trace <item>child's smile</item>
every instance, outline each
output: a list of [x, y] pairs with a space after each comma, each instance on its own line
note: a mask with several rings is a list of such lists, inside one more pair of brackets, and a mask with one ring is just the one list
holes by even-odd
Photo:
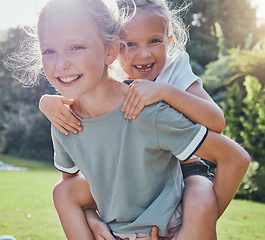
[[140, 65], [134, 65], [135, 68], [142, 73], [142, 74], [147, 73], [151, 71], [155, 63], [150, 63], [152, 64]]
[[[91, 96], [92, 92], [95, 92], [95, 88], [98, 87], [103, 86], [102, 80], [106, 79], [107, 75], [105, 71], [106, 66], [105, 61], [107, 53], [102, 39], [98, 31], [95, 23], [93, 19], [88, 17], [85, 11], [80, 7], [76, 7], [76, 9], [66, 9], [62, 7], [62, 9], [52, 13], [43, 20], [39, 22], [38, 29], [39, 40], [42, 54], [42, 60], [45, 73], [51, 84], [63, 95], [68, 98], [78, 99], [84, 96]], [[49, 29], [45, 26], [49, 24]]]
[[63, 83], [67, 84], [71, 84], [75, 82], [80, 79], [83, 75], [81, 74], [77, 75], [73, 75], [65, 77], [57, 77], [57, 80]]
[[167, 48], [169, 40], [167, 33], [167, 25], [165, 20], [158, 16], [150, 12], [144, 12], [139, 9], [135, 15], [125, 27], [124, 31], [121, 35], [121, 39], [123, 43], [126, 47], [122, 46], [120, 51], [119, 60], [120, 64], [125, 72], [133, 79], [143, 79], [154, 80], [160, 72], [165, 64], [167, 56]]

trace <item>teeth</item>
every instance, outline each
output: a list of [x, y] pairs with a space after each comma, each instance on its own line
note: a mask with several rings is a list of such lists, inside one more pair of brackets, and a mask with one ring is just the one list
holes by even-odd
[[58, 78], [58, 79], [63, 82], [66, 83], [70, 83], [76, 80], [81, 77], [81, 75], [77, 75], [77, 76], [61, 77]]
[[149, 65], [137, 65], [135, 66], [139, 69], [147, 68], [151, 68], [152, 66], [152, 64], [147, 64]]
[[135, 65], [136, 68], [142, 71], [150, 71], [152, 68], [153, 64], [148, 64], [146, 65]]

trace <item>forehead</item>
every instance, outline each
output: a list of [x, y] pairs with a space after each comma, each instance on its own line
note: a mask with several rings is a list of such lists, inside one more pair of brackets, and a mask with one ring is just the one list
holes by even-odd
[[56, 36], [62, 37], [68, 35], [73, 35], [71, 36], [79, 35], [83, 35], [85, 36], [93, 34], [98, 34], [98, 29], [94, 20], [89, 10], [83, 7], [74, 5], [70, 7], [64, 6], [53, 9], [48, 9], [44, 14], [40, 16], [38, 24], [38, 35], [40, 40], [51, 37], [58, 37]]
[[167, 25], [166, 20], [152, 12], [146, 11], [142, 11], [138, 10], [134, 16], [130, 21], [124, 28], [124, 30], [121, 37], [132, 38], [138, 38], [142, 36], [146, 36], [163, 35], [167, 34]]

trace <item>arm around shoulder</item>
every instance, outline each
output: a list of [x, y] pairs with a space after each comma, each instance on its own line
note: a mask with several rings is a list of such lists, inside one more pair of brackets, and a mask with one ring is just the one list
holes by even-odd
[[70, 131], [77, 134], [79, 132], [77, 131], [82, 131], [81, 123], [71, 112], [68, 106], [73, 104], [75, 100], [64, 98], [63, 96], [55, 95], [49, 95], [47, 94], [42, 96], [39, 102], [39, 109], [58, 130], [66, 135], [68, 135], [68, 131]]

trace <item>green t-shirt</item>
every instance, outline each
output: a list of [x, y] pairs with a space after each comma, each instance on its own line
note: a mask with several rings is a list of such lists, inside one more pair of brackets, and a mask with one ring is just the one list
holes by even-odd
[[178, 159], [183, 160], [189, 159], [204, 140], [208, 129], [198, 124], [194, 124], [174, 109], [162, 102], [145, 107], [136, 119], [130, 120], [125, 119], [120, 107], [103, 115], [89, 119], [82, 119], [83, 131], [77, 134], [64, 135], [52, 125], [52, 135], [55, 153], [55, 166], [61, 171], [73, 174], [80, 170], [90, 184], [91, 192], [97, 204], [101, 219], [109, 225], [113, 231], [123, 233], [135, 233], [143, 232], [150, 236], [152, 226], [158, 226], [160, 236], [165, 236], [167, 232], [167, 224], [176, 207], [182, 199], [183, 181]]

